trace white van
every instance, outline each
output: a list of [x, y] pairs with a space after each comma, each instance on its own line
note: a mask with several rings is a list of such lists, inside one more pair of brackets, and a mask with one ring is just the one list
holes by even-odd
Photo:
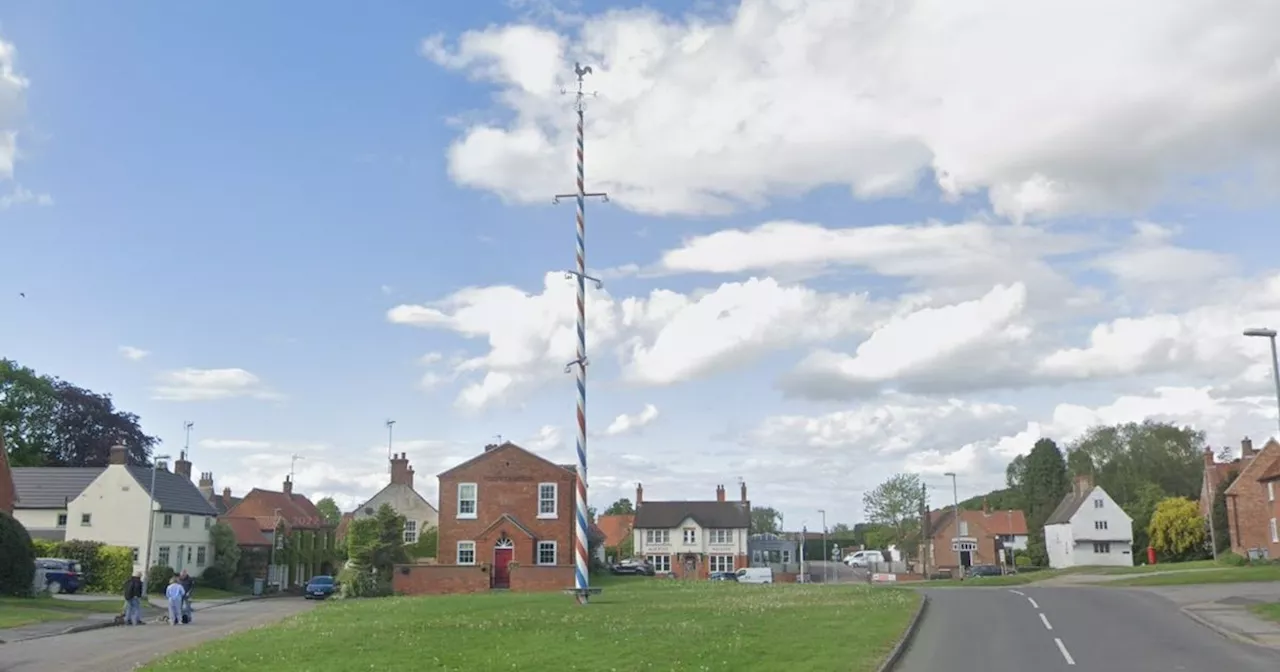
[[765, 567], [752, 567], [738, 569], [736, 573], [737, 582], [758, 584], [773, 583], [773, 572], [771, 568]]
[[867, 567], [873, 564], [879, 564], [884, 562], [884, 557], [881, 551], [877, 550], [863, 550], [847, 555], [843, 560], [845, 564], [851, 567]]

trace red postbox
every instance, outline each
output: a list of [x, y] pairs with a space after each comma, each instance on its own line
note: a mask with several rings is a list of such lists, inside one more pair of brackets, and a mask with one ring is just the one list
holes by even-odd
[[1148, 564], [1152, 565], [1157, 564], [1156, 554], [1155, 550], [1151, 545], [1147, 549], [1147, 554]]

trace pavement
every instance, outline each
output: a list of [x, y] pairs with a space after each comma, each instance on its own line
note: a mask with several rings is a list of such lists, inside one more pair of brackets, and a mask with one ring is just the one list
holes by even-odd
[[297, 598], [241, 601], [198, 610], [192, 625], [176, 626], [164, 624], [112, 627], [83, 632], [0, 644], [0, 671], [9, 672], [127, 672], [156, 658], [240, 631], [272, 623], [316, 607], [321, 603]]
[[1032, 585], [1013, 588], [943, 588], [922, 590], [930, 597], [930, 606], [907, 652], [895, 669], [901, 672], [986, 672], [990, 670], [1079, 670], [1151, 672], [1230, 670], [1234, 672], [1274, 672], [1280, 668], [1280, 651], [1231, 640], [1183, 615], [1175, 601], [1153, 590]]

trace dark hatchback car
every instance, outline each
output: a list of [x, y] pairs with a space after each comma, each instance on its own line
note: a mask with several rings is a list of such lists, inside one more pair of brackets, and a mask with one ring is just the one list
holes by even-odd
[[36, 569], [36, 582], [51, 594], [68, 593], [76, 593], [81, 587], [85, 580], [79, 565], [76, 561], [59, 558], [38, 558], [35, 563]]
[[653, 576], [655, 572], [652, 566], [647, 561], [627, 560], [611, 565], [610, 572], [616, 575], [634, 575]]
[[968, 577], [975, 578], [997, 576], [1001, 576], [1003, 572], [1002, 568], [997, 565], [975, 565], [969, 568]]
[[333, 595], [337, 588], [337, 583], [333, 576], [321, 575], [310, 578], [306, 586], [304, 595], [305, 599], [318, 599], [323, 600]]

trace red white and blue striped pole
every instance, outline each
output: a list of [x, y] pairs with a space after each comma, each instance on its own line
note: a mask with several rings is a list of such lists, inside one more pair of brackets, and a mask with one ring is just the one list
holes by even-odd
[[608, 200], [605, 193], [587, 193], [585, 189], [584, 146], [584, 104], [583, 77], [592, 72], [591, 67], [575, 64], [577, 83], [575, 106], [577, 116], [576, 137], [576, 193], [556, 196], [556, 200], [572, 196], [576, 201], [576, 267], [566, 275], [576, 280], [577, 338], [576, 358], [566, 367], [566, 371], [576, 369], [577, 402], [576, 409], [577, 437], [576, 448], [575, 537], [574, 541], [575, 561], [575, 584], [573, 590], [579, 604], [588, 604], [591, 591], [589, 583], [589, 531], [586, 413], [586, 369], [589, 362], [586, 347], [586, 281], [591, 280], [600, 288], [601, 280], [587, 275], [585, 259], [585, 202], [588, 197], [598, 197]]

